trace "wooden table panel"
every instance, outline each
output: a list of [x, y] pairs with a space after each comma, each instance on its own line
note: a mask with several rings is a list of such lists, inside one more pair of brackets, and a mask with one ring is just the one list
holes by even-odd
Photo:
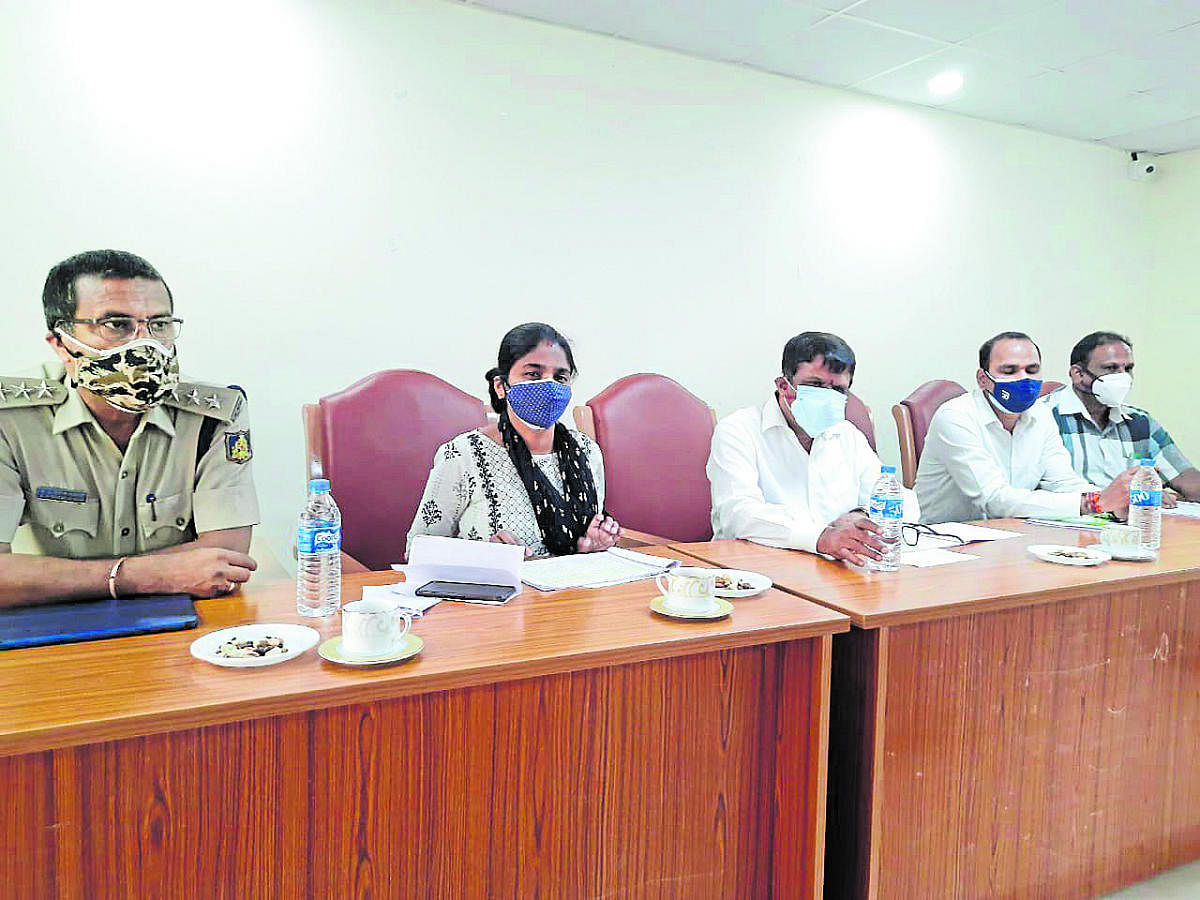
[[1200, 771], [1193, 762], [1200, 739], [1200, 522], [1166, 518], [1159, 560], [1081, 568], [1042, 564], [1026, 554], [1029, 543], [1093, 544], [1094, 534], [1005, 520], [985, 524], [1017, 531], [1022, 536], [965, 548], [981, 558], [945, 567], [865, 574], [808, 554], [731, 541], [676, 547], [711, 564], [760, 571], [772, 577], [777, 587], [850, 615], [858, 629], [833, 637], [828, 828], [826, 866], [827, 896], [876, 898], [1093, 897], [1200, 857]]
[[[340, 618], [304, 619], [295, 612], [294, 587], [289, 581], [255, 585], [232, 597], [197, 602], [202, 624], [197, 630], [2, 652], [0, 660], [0, 755], [301, 711], [590, 668], [790, 640], [848, 630], [846, 617], [812, 604], [799, 603], [779, 590], [738, 602], [734, 615], [718, 621], [681, 623], [653, 614], [647, 605], [658, 592], [651, 581], [594, 590], [577, 590], [546, 594], [528, 588], [506, 606], [495, 608], [443, 601], [412, 628], [427, 644], [413, 662], [384, 669], [350, 669], [321, 661], [315, 651], [282, 665], [248, 672], [224, 669], [191, 658], [188, 645], [204, 632], [251, 622], [298, 622], [318, 628], [322, 639], [340, 634]], [[343, 578], [344, 600], [358, 599], [363, 585], [401, 581], [396, 573], [371, 573]], [[680, 556], [667, 548], [645, 548], [665, 556]]]
[[[387, 668], [349, 669], [322, 662], [314, 651], [283, 665], [250, 671], [217, 668], [191, 658], [186, 648], [201, 632], [246, 622], [298, 621], [291, 583], [252, 585], [232, 598], [199, 602], [200, 630], [9, 652], [0, 657], [0, 787], [11, 805], [0, 831], [0, 897], [246, 897], [441, 896], [816, 897], [821, 894], [831, 633], [849, 630], [849, 618], [777, 590], [736, 602], [733, 616], [714, 622], [675, 622], [649, 612], [654, 586], [644, 582], [593, 591], [527, 592], [502, 609], [442, 603], [414, 625], [427, 644], [417, 660]], [[391, 572], [346, 577], [343, 594], [354, 599], [362, 586], [397, 580]], [[338, 633], [337, 618], [315, 622], [323, 637]]]
[[[840, 819], [831, 815], [827, 864], [829, 896], [910, 897], [1094, 897], [1200, 856], [1200, 770], [1186, 761], [1200, 736], [1196, 683], [1200, 682], [1200, 581], [1186, 585], [1122, 591], [1083, 599], [856, 633], [846, 658], [835, 650], [831, 787], [831, 804], [860, 804]], [[858, 677], [878, 676], [873, 688], [883, 696], [883, 710], [836, 680], [855, 653], [865, 665]], [[855, 781], [852, 764], [837, 762], [844, 753], [860, 753], [866, 779]], [[886, 666], [870, 669], [870, 645], [885, 644]], [[883, 740], [870, 733], [870, 722], [884, 721]], [[840, 844], [858, 837], [857, 859]], [[863, 862], [875, 855], [874, 879]]]
[[[2, 783], [22, 785], [22, 808], [5, 824], [6, 873], [0, 896], [173, 897], [511, 896], [734, 897], [819, 896], [824, 792], [823, 742], [809, 730], [824, 719], [827, 697], [809, 690], [828, 686], [829, 638], [795, 641], [526, 679], [0, 759]], [[798, 837], [781, 872], [771, 869], [776, 815], [787, 816], [780, 830]]]

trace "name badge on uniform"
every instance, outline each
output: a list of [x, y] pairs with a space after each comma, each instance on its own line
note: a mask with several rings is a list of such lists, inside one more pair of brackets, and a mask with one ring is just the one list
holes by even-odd
[[88, 496], [86, 491], [71, 490], [64, 488], [44, 486], [39, 486], [36, 490], [36, 497], [39, 499], [63, 502], [78, 503], [86, 503]]
[[225, 432], [224, 437], [226, 456], [229, 461], [239, 464], [243, 464], [250, 461], [253, 455], [250, 438], [250, 434], [248, 430], [233, 432]]

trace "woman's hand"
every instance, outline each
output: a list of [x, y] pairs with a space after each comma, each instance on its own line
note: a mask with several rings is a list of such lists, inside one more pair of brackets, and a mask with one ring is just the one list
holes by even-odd
[[611, 517], [597, 514], [590, 522], [586, 533], [577, 540], [577, 551], [583, 553], [604, 551], [615, 545], [621, 535], [621, 529], [617, 522]]
[[[501, 530], [495, 534], [490, 538], [490, 542], [504, 543], [511, 545], [523, 546], [523, 542], [508, 530]], [[526, 558], [532, 557], [532, 549], [524, 545], [524, 554]]]

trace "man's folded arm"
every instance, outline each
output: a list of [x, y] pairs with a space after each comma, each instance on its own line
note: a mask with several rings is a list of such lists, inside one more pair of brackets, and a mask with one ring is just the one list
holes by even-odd
[[1051, 518], [1079, 515], [1081, 490], [1063, 493], [1046, 490], [1032, 490], [1014, 487], [991, 455], [980, 443], [978, 435], [967, 424], [935, 419], [937, 429], [931, 428], [927, 438], [925, 453], [932, 451], [943, 461], [954, 484], [972, 504], [981, 507], [989, 518], [1044, 516]]

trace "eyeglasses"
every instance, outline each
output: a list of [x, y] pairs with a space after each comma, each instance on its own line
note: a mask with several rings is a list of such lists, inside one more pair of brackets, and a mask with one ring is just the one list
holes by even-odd
[[902, 539], [907, 546], [913, 547], [917, 546], [922, 535], [953, 542], [953, 545], [964, 545], [968, 542], [956, 535], [939, 532], [927, 525], [921, 524], [904, 524], [901, 529]]
[[64, 321], [74, 324], [85, 324], [94, 326], [105, 339], [113, 342], [128, 341], [135, 337], [141, 324], [145, 323], [150, 337], [160, 340], [171, 341], [177, 339], [180, 333], [183, 320], [167, 316], [144, 318], [129, 316], [107, 316], [102, 318], [72, 318]]

